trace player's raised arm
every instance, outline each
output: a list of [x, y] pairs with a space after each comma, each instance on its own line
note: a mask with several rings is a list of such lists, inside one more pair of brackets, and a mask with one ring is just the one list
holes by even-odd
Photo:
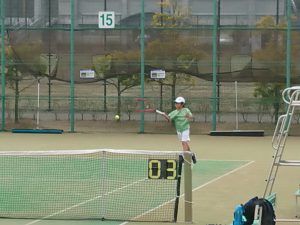
[[157, 112], [160, 116], [161, 114], [169, 123], [170, 119], [169, 116], [164, 112], [157, 110], [156, 109], [156, 114]]

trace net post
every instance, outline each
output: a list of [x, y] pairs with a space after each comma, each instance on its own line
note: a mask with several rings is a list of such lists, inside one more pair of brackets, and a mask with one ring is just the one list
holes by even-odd
[[192, 156], [191, 152], [187, 151], [183, 152], [184, 158], [184, 200], [185, 222], [190, 223], [192, 223], [193, 219], [192, 221], [192, 172], [191, 168], [192, 162]]
[[182, 169], [182, 165], [184, 162], [184, 157], [181, 153], [179, 156], [178, 171], [178, 175], [176, 191], [176, 196], [174, 212], [174, 217], [173, 222], [176, 223], [177, 221], [178, 214], [178, 210], [180, 194], [181, 185]]

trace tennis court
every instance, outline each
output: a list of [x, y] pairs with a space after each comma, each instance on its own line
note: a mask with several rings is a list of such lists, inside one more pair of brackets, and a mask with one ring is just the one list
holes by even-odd
[[[193, 220], [195, 224], [229, 224], [232, 219], [232, 215], [235, 205], [245, 202], [254, 195], [261, 195], [264, 189], [266, 176], [270, 165], [272, 152], [271, 144], [271, 137], [213, 137], [206, 135], [193, 135], [191, 145], [193, 151], [197, 154], [198, 162], [193, 168]], [[99, 133], [66, 133], [62, 135], [20, 134], [1, 133], [0, 151], [21, 151], [28, 150], [32, 151], [51, 150], [66, 150], [75, 149], [79, 150], [108, 148], [119, 149], [154, 150], [171, 151], [181, 149], [175, 135], [137, 134], [123, 134], [113, 133], [109, 134]], [[299, 177], [294, 170], [282, 170], [279, 175], [279, 181], [276, 188], [283, 192], [284, 198], [279, 196], [279, 200], [283, 200], [280, 209], [280, 214], [288, 216], [293, 216], [295, 212], [295, 202], [293, 194], [294, 189], [298, 187]], [[20, 219], [1, 219], [0, 224], [15, 225], [28, 225], [32, 224], [43, 225], [47, 224], [52, 225], [73, 224], [77, 225], [110, 224], [163, 224], [158, 222], [153, 223], [137, 222], [132, 223], [123, 221], [79, 220], [58, 220]], [[298, 155], [294, 147], [297, 146], [297, 138], [291, 136], [287, 149], [292, 146], [291, 151], [287, 150], [287, 154], [292, 157]], [[183, 198], [180, 198], [178, 222], [184, 222]]]

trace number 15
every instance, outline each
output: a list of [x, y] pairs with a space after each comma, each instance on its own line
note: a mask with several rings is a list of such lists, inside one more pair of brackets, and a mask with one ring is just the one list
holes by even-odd
[[102, 12], [99, 12], [98, 21], [98, 27], [101, 28], [115, 28], [115, 12], [104, 11], [100, 11]]

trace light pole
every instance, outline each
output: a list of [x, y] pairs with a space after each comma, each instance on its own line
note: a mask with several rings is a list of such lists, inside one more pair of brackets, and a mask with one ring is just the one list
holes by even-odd
[[51, 111], [51, 76], [50, 78], [51, 70], [51, 49], [52, 31], [50, 29], [51, 25], [52, 27], [51, 20], [51, 0], [48, 0], [48, 38], [47, 36], [48, 40], [48, 111]]
[[[160, 110], [163, 110], [163, 84], [162, 80], [158, 83], [160, 83]], [[160, 8], [161, 18], [160, 16], [161, 27], [163, 27], [163, 0], [161, 0]]]
[[220, 102], [220, 83], [219, 79], [220, 71], [220, 4], [221, 0], [217, 0], [217, 63], [218, 61], [217, 66], [217, 111], [219, 114]]
[[[104, 106], [104, 111], [106, 115], [107, 118], [107, 98], [106, 100], [107, 92], [107, 81], [105, 75], [104, 76], [104, 104], [103, 102]], [[104, 29], [104, 51], [106, 56], [106, 49], [107, 51], [106, 43], [107, 39], [106, 41], [106, 29]], [[104, 11], [108, 10], [107, 9], [107, 0], [104, 0]]]
[[279, 21], [279, 0], [277, 0], [276, 5], [276, 25], [278, 25]]
[[1, 97], [2, 107], [2, 111], [1, 116], [2, 114], [1, 123], [1, 131], [4, 131], [5, 127], [5, 116], [6, 106], [5, 87], [6, 81], [5, 76], [5, 72], [6, 66], [5, 68], [6, 63], [5, 48], [5, 0], [0, 0], [1, 6], [0, 10], [1, 16], [1, 59]]
[[[140, 92], [140, 98], [144, 99], [144, 70], [145, 72], [144, 63], [144, 36], [145, 32], [144, 21], [145, 17], [144, 0], [140, 0], [141, 7], [140, 10], [141, 10], [140, 15], [140, 87], [141, 85]], [[140, 115], [140, 133], [144, 133], [144, 112], [141, 112]], [[144, 110], [144, 101], [141, 101], [141, 106], [140, 104], [141, 110]]]

